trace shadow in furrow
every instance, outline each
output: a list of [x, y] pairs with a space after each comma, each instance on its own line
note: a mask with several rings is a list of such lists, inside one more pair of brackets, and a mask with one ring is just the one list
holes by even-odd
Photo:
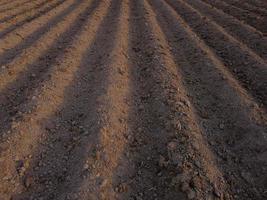
[[242, 22], [242, 21], [255, 28], [265, 34], [267, 33], [267, 29], [266, 18], [264, 20], [260, 20], [254, 15], [250, 15], [246, 13], [248, 12], [242, 12], [237, 6], [236, 8], [228, 5], [224, 2], [223, 1], [211, 0], [202, 0], [204, 1], [212, 6], [216, 7], [216, 8], [221, 10], [225, 13], [234, 17]]
[[[111, 59], [110, 54], [115, 46], [113, 38], [117, 35], [118, 25], [122, 1], [120, 0], [113, 0], [110, 6], [107, 14], [101, 22], [90, 47], [85, 51], [79, 68], [75, 75], [73, 82], [66, 90], [63, 104], [57, 113], [43, 123], [48, 135], [42, 146], [37, 150], [30, 168], [25, 177], [33, 177], [35, 183], [25, 193], [20, 195], [21, 198], [34, 197], [43, 197], [43, 199], [65, 199], [67, 198], [74, 199], [86, 177], [90, 176], [90, 172], [84, 166], [89, 156], [94, 155], [97, 144], [99, 144], [99, 135], [103, 119], [99, 110], [101, 107], [101, 99], [107, 94], [107, 79], [109, 71], [109, 64]], [[94, 197], [90, 199], [100, 199], [97, 187], [101, 182], [100, 178], [94, 177], [91, 181], [89, 190], [87, 194]], [[83, 196], [78, 199], [88, 199], [88, 196]]]
[[18, 57], [24, 50], [31, 46], [37, 41], [46, 33], [50, 31], [52, 27], [56, 26], [57, 24], [61, 22], [62, 19], [68, 15], [84, 1], [82, 0], [77, 0], [69, 6], [63, 11], [54, 17], [49, 21], [41, 27], [31, 34], [25, 38], [18, 44], [14, 47], [5, 51], [0, 56], [0, 66], [5, 65], [6, 65], [11, 62], [14, 58]]
[[38, 0], [28, 0], [24, 2], [19, 2], [13, 5], [12, 6], [12, 7], [0, 9], [0, 13], [6, 12], [12, 10], [16, 9], [20, 6], [23, 6], [30, 2], [33, 3]]
[[[223, 69], [211, 60], [208, 56], [191, 37], [185, 29], [171, 14], [164, 4], [157, 1], [149, 1], [155, 11], [157, 19], [163, 31], [168, 39], [175, 61], [180, 67], [183, 74], [183, 81], [198, 113], [199, 118], [198, 120], [207, 136], [211, 148], [218, 156], [219, 166], [224, 173], [229, 185], [230, 185], [233, 193], [243, 199], [256, 197], [259, 199], [267, 198], [264, 193], [267, 187], [263, 184], [267, 177], [259, 177], [258, 175], [267, 173], [264, 167], [267, 163], [260, 158], [266, 150], [266, 146], [267, 142], [264, 134], [267, 130], [265, 114], [258, 109], [256, 104], [247, 100], [246, 97], [236, 90], [233, 81], [229, 81], [230, 77], [222, 78]], [[244, 179], [244, 174], [252, 178], [250, 179]]]
[[208, 4], [202, 1], [198, 0], [197, 1], [193, 0], [187, 0], [186, 2], [196, 9], [197, 10], [204, 16], [202, 17], [206, 16], [217, 23], [226, 30], [235, 38], [237, 38], [244, 43], [256, 53], [264, 59], [266, 60], [267, 58], [267, 39], [263, 37], [260, 33], [253, 29], [249, 26], [245, 25], [238, 20], [234, 18], [215, 8], [210, 7]]
[[37, 18], [42, 16], [43, 15], [44, 15], [55, 8], [64, 3], [67, 0], [60, 0], [42, 10], [38, 11], [38, 13], [37, 13], [32, 16], [28, 17], [25, 19], [15, 24], [10, 26], [2, 31], [0, 31], [0, 39], [2, 38], [13, 31], [22, 26], [25, 24], [26, 24]]
[[46, 0], [44, 1], [40, 3], [39, 3], [33, 7], [25, 9], [17, 13], [10, 16], [7, 16], [1, 19], [0, 18], [0, 23], [3, 23], [13, 19], [28, 12], [34, 11], [41, 8], [46, 5], [52, 1], [54, 0]]
[[238, 2], [231, 0], [223, 0], [228, 4], [233, 5], [235, 7], [240, 7], [238, 8], [242, 7], [242, 11], [243, 10], [249, 14], [249, 12], [251, 12], [255, 14], [256, 15], [261, 16], [265, 16], [266, 18], [267, 14], [267, 11], [263, 8], [256, 7], [255, 5], [252, 5], [245, 2], [243, 3]]
[[215, 26], [208, 21], [204, 19], [196, 12], [189, 7], [185, 5], [182, 1], [166, 0], [166, 1], [176, 12], [189, 26], [197, 35], [198, 37], [204, 41], [225, 65], [239, 81], [250, 93], [262, 106], [266, 108], [267, 98], [267, 81], [265, 77], [267, 76], [267, 65], [258, 60], [241, 47], [238, 44], [238, 43], [232, 40], [223, 33], [218, 30]]
[[[142, 0], [136, 1], [130, 1], [130, 31], [129, 40], [130, 74], [130, 80], [131, 90], [130, 92], [133, 97], [130, 101], [131, 107], [129, 117], [129, 124], [132, 135], [129, 140], [129, 161], [131, 165], [125, 167], [124, 163], [119, 165], [117, 171], [120, 171], [120, 174], [125, 174], [125, 177], [120, 176], [121, 181], [126, 183], [129, 191], [120, 199], [186, 199], [183, 193], [171, 185], [172, 178], [175, 177], [176, 172], [175, 167], [170, 165], [166, 168], [162, 169], [158, 164], [160, 154], [166, 158], [168, 154], [166, 146], [172, 135], [166, 128], [166, 124], [171, 114], [171, 109], [168, 104], [168, 88], [163, 85], [167, 85], [170, 78], [166, 68], [161, 65], [161, 59], [157, 46], [157, 41], [153, 36], [152, 29], [149, 24], [148, 20], [144, 19], [146, 14], [145, 8]], [[118, 182], [118, 177], [114, 176], [114, 183]]]
[[58, 64], [58, 62], [60, 59], [68, 50], [76, 36], [81, 32], [87, 18], [91, 15], [98, 5], [99, 5], [100, 1], [94, 0], [93, 1], [84, 12], [80, 13], [76, 21], [69, 26], [68, 30], [61, 34], [55, 42], [51, 46], [36, 62], [29, 65], [25, 71], [21, 72], [17, 79], [12, 82], [5, 88], [0, 96], [0, 116], [1, 120], [0, 124], [1, 128], [1, 133], [10, 128], [11, 124], [11, 118], [16, 115], [19, 110], [19, 107], [28, 100], [29, 97], [31, 97], [35, 89], [42, 86], [42, 82], [46, 79], [50, 78], [49, 72], [52, 71], [51, 67]]
[[251, 11], [252, 6], [249, 7], [249, 9], [247, 9], [243, 6], [246, 5], [240, 2], [239, 3], [235, 5], [236, 4], [227, 0], [225, 0], [221, 1], [225, 4], [224, 5], [230, 8], [232, 8], [241, 12], [241, 13], [245, 13], [246, 15], [256, 17], [254, 18], [259, 19], [261, 18], [261, 14], [262, 14], [260, 10], [257, 11], [259, 12], [255, 12]]

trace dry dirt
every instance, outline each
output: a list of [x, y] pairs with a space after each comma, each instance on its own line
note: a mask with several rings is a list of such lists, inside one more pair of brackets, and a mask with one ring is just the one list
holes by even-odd
[[181, 200], [185, 199], [208, 200], [225, 199], [250, 200], [267, 200], [267, 1], [263, 0], [11, 0], [0, 0], [0, 200], [133, 200]]

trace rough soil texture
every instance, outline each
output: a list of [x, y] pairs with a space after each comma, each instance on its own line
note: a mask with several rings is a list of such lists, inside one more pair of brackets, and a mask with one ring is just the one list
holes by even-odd
[[267, 2], [263, 0], [30, 0], [0, 0], [0, 200], [92, 200], [97, 199], [161, 200], [187, 199], [206, 200], [245, 200], [249, 199], [262, 200], [267, 199], [267, 12]]

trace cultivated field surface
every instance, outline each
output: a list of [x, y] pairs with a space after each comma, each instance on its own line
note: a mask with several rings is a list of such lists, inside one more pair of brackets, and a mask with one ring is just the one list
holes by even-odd
[[267, 200], [267, 0], [0, 0], [0, 200], [184, 200], [188, 199], [203, 200]]

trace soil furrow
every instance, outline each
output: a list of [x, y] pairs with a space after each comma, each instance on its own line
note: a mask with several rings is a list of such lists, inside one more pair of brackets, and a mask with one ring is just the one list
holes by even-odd
[[[116, 128], [117, 117], [120, 117], [116, 110], [116, 104], [123, 100], [123, 96], [118, 98], [118, 93], [123, 95], [121, 88], [111, 88], [107, 85], [113, 87], [118, 72], [116, 68], [118, 63], [111, 64], [109, 59], [116, 59], [118, 51], [112, 52], [116, 41], [109, 40], [114, 37], [116, 32], [120, 6], [121, 2], [113, 0], [109, 12], [100, 25], [100, 29], [95, 33], [96, 37], [90, 48], [85, 52], [82, 64], [77, 72], [71, 88], [66, 92], [63, 104], [63, 108], [57, 114], [54, 119], [48, 119], [48, 124], [59, 122], [57, 132], [60, 133], [60, 139], [57, 141], [48, 140], [44, 142], [47, 145], [45, 154], [40, 161], [47, 164], [43, 168], [36, 170], [35, 177], [40, 184], [46, 187], [42, 193], [42, 186], [40, 191], [33, 191], [34, 196], [42, 195], [46, 199], [65, 199], [65, 197], [73, 198], [72, 195], [78, 195], [74, 192], [79, 189], [86, 176], [91, 176], [87, 183], [92, 187], [90, 191], [81, 195], [102, 196], [102, 191], [99, 195], [99, 182], [103, 178], [91, 173], [100, 173], [104, 175], [103, 179], [108, 177], [110, 173], [108, 168], [112, 167], [112, 161], [104, 161], [109, 163], [109, 167], [106, 167], [107, 163], [103, 163], [103, 169], [98, 168], [97, 172], [88, 173], [84, 167], [87, 157], [94, 154], [94, 150], [91, 146], [96, 146], [99, 141], [95, 141], [98, 137], [100, 141], [100, 133], [104, 153], [108, 153], [112, 154], [111, 159], [115, 159], [116, 155], [113, 150], [107, 147], [111, 141], [105, 144], [106, 140], [102, 134], [109, 135], [105, 130], [111, 128], [113, 134], [119, 134], [118, 130], [123, 127]], [[82, 134], [77, 130], [82, 127], [87, 128], [90, 133]], [[105, 77], [111, 73], [115, 73], [115, 78], [113, 74], [109, 82]], [[113, 116], [109, 116], [106, 112], [106, 105], [111, 111]], [[52, 182], [52, 186], [47, 188], [46, 179]], [[89, 128], [96, 123], [100, 125], [92, 130]], [[100, 51], [99, 47], [104, 45], [106, 51]], [[49, 147], [53, 141], [54, 151]], [[84, 105], [77, 103], [86, 100]], [[80, 136], [83, 141], [74, 139]], [[58, 170], [53, 170], [54, 167], [59, 165]], [[57, 150], [57, 155], [53, 154], [55, 149]], [[67, 158], [67, 160], [61, 160], [60, 157]], [[108, 68], [114, 66], [114, 71]], [[106, 127], [112, 123], [113, 127]], [[94, 77], [103, 77], [98, 80]], [[108, 119], [112, 117], [115, 122]], [[79, 124], [74, 123], [79, 119]], [[48, 170], [48, 175], [43, 172]], [[62, 170], [63, 167], [69, 171]], [[50, 166], [51, 162], [55, 166]], [[111, 24], [115, 26], [106, 26]], [[92, 148], [87, 150], [88, 146]], [[35, 164], [39, 165], [39, 161]], [[120, 100], [116, 102], [113, 101]]]
[[[57, 7], [51, 10], [47, 13], [35, 19], [30, 22], [18, 27], [8, 34], [5, 35], [0, 41], [0, 45], [1, 47], [0, 52], [0, 56], [3, 56], [1, 60], [5, 58], [11, 57], [13, 56], [7, 56], [12, 53], [11, 49], [13, 49], [21, 43], [26, 39], [31, 35], [33, 36], [35, 31], [36, 32], [37, 32], [50, 23], [54, 24], [54, 20], [62, 11], [67, 10], [70, 5], [72, 5], [75, 0], [69, 0], [71, 1], [66, 1]], [[45, 32], [45, 27], [44, 30]]]
[[[71, 34], [75, 41], [72, 45], [72, 51], [66, 51], [59, 64], [54, 64], [56, 68], [51, 74], [51, 78], [40, 84], [42, 88], [36, 89], [34, 96], [29, 103], [25, 104], [21, 115], [12, 123], [17, 125], [12, 127], [10, 136], [7, 143], [2, 143], [1, 148], [6, 150], [1, 152], [6, 158], [2, 166], [7, 169], [1, 177], [5, 175], [7, 177], [5, 183], [1, 184], [1, 189], [9, 191], [6, 195], [16, 194], [13, 198], [23, 199], [30, 196], [37, 197], [44, 195], [43, 199], [51, 199], [56, 194], [54, 188], [57, 185], [57, 189], [61, 188], [60, 174], [64, 173], [64, 167], [67, 167], [66, 163], [68, 163], [64, 155], [58, 159], [55, 157], [55, 167], [59, 164], [64, 164], [56, 170], [62, 170], [52, 176], [48, 176], [52, 169], [49, 161], [43, 165], [43, 161], [49, 160], [50, 155], [53, 156], [61, 155], [61, 150], [67, 155], [71, 152], [73, 142], [76, 141], [74, 137], [77, 133], [76, 124], [71, 120], [82, 117], [78, 112], [86, 112], [88, 107], [87, 103], [82, 107], [78, 98], [79, 95], [86, 95], [87, 99], [93, 95], [91, 90], [95, 88], [95, 97], [102, 90], [103, 84], [95, 87], [94, 82], [98, 83], [105, 79], [95, 79], [101, 75], [96, 73], [96, 77], [90, 72], [98, 68], [95, 62], [102, 62], [102, 56], [98, 54], [92, 54], [96, 49], [92, 47], [99, 26], [107, 12], [109, 3], [95, 0], [90, 3], [85, 12], [81, 14], [82, 17], [76, 23], [77, 27], [82, 28], [82, 31], [77, 32], [78, 35]], [[16, 164], [19, 160], [28, 163], [23, 170], [16, 172]], [[98, 39], [104, 43], [106, 42], [105, 37], [110, 33], [106, 30], [103, 37]], [[14, 160], [12, 148], [19, 148]], [[33, 179], [37, 187], [31, 187], [32, 185], [27, 182]], [[17, 188], [8, 187], [12, 182], [16, 182]], [[59, 143], [60, 148], [63, 144], [64, 149], [58, 149], [56, 144], [60, 141], [65, 143]], [[55, 177], [52, 181], [58, 181], [58, 183], [50, 181], [44, 182], [43, 180]], [[95, 107], [94, 102], [96, 99], [92, 96], [93, 105], [91, 107], [93, 111]], [[42, 172], [38, 170], [46, 166], [47, 170]], [[109, 51], [109, 43], [106, 43], [107, 47], [107, 55]], [[60, 136], [62, 138], [54, 140], [56, 136]], [[104, 31], [109, 26], [105, 23]], [[10, 173], [17, 176], [9, 177]], [[98, 73], [104, 73], [100, 68]], [[80, 78], [81, 73], [86, 76]], [[39, 162], [37, 158], [44, 158]], [[62, 115], [62, 121], [58, 117]], [[59, 132], [55, 136], [55, 130]], [[55, 150], [58, 150], [58, 154], [55, 154]], [[32, 170], [37, 174], [31, 174]], [[93, 59], [87, 60], [88, 56]], [[81, 81], [88, 81], [82, 84]], [[65, 131], [70, 131], [67, 135]], [[74, 105], [76, 109], [72, 110]], [[87, 84], [90, 79], [91, 83]], [[52, 186], [51, 183], [57, 184]], [[96, 118], [88, 118], [93, 120]], [[71, 129], [68, 125], [72, 125]], [[79, 155], [76, 159], [80, 159]]]
[[[214, 165], [207, 166], [206, 163], [213, 163], [211, 154], [202, 138], [200, 131], [194, 121], [193, 112], [182, 85], [174, 63], [169, 51], [167, 43], [162, 37], [163, 33], [160, 30], [157, 24], [151, 15], [151, 11], [147, 3], [140, 0], [140, 1], [130, 1], [130, 54], [131, 71], [130, 84], [132, 87], [133, 98], [130, 102], [131, 104], [131, 111], [129, 116], [130, 130], [130, 135], [128, 136], [129, 146], [125, 152], [126, 158], [122, 161], [117, 170], [123, 174], [119, 177], [115, 177], [115, 181], [120, 183], [118, 189], [122, 194], [119, 199], [172, 199], [177, 198], [182, 199], [203, 198], [212, 194], [213, 188], [212, 184], [223, 178]], [[225, 191], [222, 180], [219, 184], [222, 191]], [[188, 186], [198, 182], [202, 183], [203, 189], [200, 185]], [[209, 178], [206, 178], [205, 173], [209, 173]], [[195, 165], [196, 161], [199, 165], [200, 169]]]
[[[130, 146], [127, 155], [128, 162], [122, 160], [122, 163], [130, 163], [129, 166], [121, 167], [117, 170], [125, 173], [119, 181], [128, 186], [130, 190], [127, 194], [122, 194], [121, 199], [161, 199], [170, 199], [177, 195], [177, 198], [186, 199], [184, 194], [180, 191], [168, 186], [171, 180], [171, 173], [176, 173], [161, 169], [158, 162], [160, 157], [168, 158], [166, 147], [171, 134], [164, 130], [164, 122], [166, 115], [169, 111], [165, 97], [166, 93], [162, 83], [163, 75], [167, 76], [164, 68], [160, 65], [163, 61], [157, 48], [158, 42], [152, 32], [152, 26], [148, 19], [147, 12], [144, 7], [144, 0], [130, 1], [130, 47], [129, 52], [131, 68], [130, 77], [131, 82], [133, 97], [131, 101], [130, 124], [130, 129], [132, 133], [129, 137]], [[157, 97], [157, 93], [162, 95]], [[131, 169], [130, 174], [128, 169]]]
[[5, 2], [0, 2], [0, 6], [4, 6], [2, 7], [6, 6], [10, 6], [8, 5], [11, 4], [17, 1], [21, 1], [20, 0], [16, 0], [12, 1], [8, 0]]
[[[217, 22], [213, 20], [209, 20], [205, 15], [202, 15], [200, 11], [196, 9], [185, 1], [179, 1], [184, 5], [191, 11], [188, 12], [194, 12], [196, 16], [199, 16], [201, 22], [202, 20], [204, 24], [206, 22], [207, 24], [211, 26], [217, 31], [221, 32], [228, 40], [239, 48], [240, 48], [241, 51], [244, 51], [251, 57], [261, 64], [264, 65], [266, 64], [265, 60], [263, 59], [254, 52], [254, 51], [241, 41], [237, 39], [227, 32], [223, 27], [216, 23]], [[266, 57], [264, 54], [263, 57]], [[261, 32], [260, 35], [262, 35]]]
[[246, 23], [254, 27], [265, 35], [267, 32], [266, 17], [265, 17], [261, 20], [259, 20], [256, 16], [252, 15], [248, 15], [246, 12], [242, 12], [240, 9], [227, 5], [225, 2], [216, 0], [202, 0], [212, 6], [213, 6], [234, 17], [235, 17], [241, 21]]
[[23, 10], [11, 15], [4, 17], [0, 19], [0, 24], [4, 23], [8, 23], [10, 21], [15, 18], [17, 19], [21, 16], [24, 16], [32, 13], [33, 12], [37, 12], [38, 14], [39, 10], [37, 9], [41, 9], [41, 8], [46, 6], [50, 4], [49, 3], [53, 2], [53, 0], [41, 0], [41, 1], [35, 4], [33, 4], [33, 7], [31, 7], [24, 9]]
[[209, 7], [206, 3], [201, 1], [197, 1], [187, 0], [187, 2], [197, 10], [201, 12], [202, 15], [206, 16], [212, 20], [213, 20], [230, 33], [233, 37], [237, 38], [244, 43], [255, 52], [264, 59], [267, 60], [267, 39], [264, 37], [258, 32], [248, 26], [246, 26], [233, 18], [214, 8]]
[[[19, 10], [21, 6], [22, 7], [26, 6], [31, 3], [36, 1], [38, 0], [24, 0], [26, 1], [22, 1], [15, 3], [17, 4], [12, 5], [9, 7], [0, 9], [1, 16], [3, 15], [2, 13], [13, 10], [17, 9], [19, 6]], [[11, 13], [6, 13], [9, 14]]]
[[195, 199], [200, 200], [267, 199], [267, 41], [266, 34], [267, 4], [264, 0], [33, 0], [0, 0], [0, 200], [152, 200]]
[[60, 0], [58, 1], [57, 1], [45, 8], [38, 11], [38, 12], [31, 16], [28, 16], [20, 21], [14, 24], [10, 25], [6, 28], [4, 30], [0, 31], [0, 40], [8, 34], [17, 29], [17, 28], [22, 26], [36, 19], [37, 18], [41, 17], [41, 16], [46, 14], [50, 11], [54, 9], [64, 3], [67, 0]]
[[[89, 88], [92, 94], [97, 93], [96, 97], [92, 96], [92, 101], [90, 95], [86, 110], [89, 109], [93, 116], [87, 116], [80, 126], [85, 126], [90, 124], [89, 133], [94, 140], [90, 139], [83, 143], [91, 148], [85, 148], [85, 157], [80, 161], [84, 162], [78, 164], [71, 159], [70, 174], [72, 180], [79, 180], [78, 185], [73, 182], [66, 183], [69, 190], [67, 194], [63, 192], [58, 199], [63, 199], [68, 195], [73, 199], [75, 195], [80, 199], [117, 199], [116, 188], [112, 179], [116, 168], [124, 150], [126, 140], [128, 125], [128, 100], [129, 100], [127, 52], [123, 51], [127, 49], [128, 41], [127, 34], [128, 1], [119, 1], [113, 0], [110, 12], [103, 21], [102, 28], [98, 31], [96, 40], [91, 51], [100, 53], [102, 61], [99, 64], [97, 60], [99, 70], [92, 70], [97, 73], [91, 74], [95, 77], [101, 77], [98, 84], [89, 84], [93, 86]], [[81, 149], [77, 147], [73, 152], [72, 156], [80, 154]], [[101, 51], [99, 47], [105, 46], [107, 51]], [[89, 60], [94, 59], [95, 55], [91, 55]], [[110, 23], [112, 28], [106, 28]], [[97, 127], [92, 124], [98, 123]], [[109, 38], [114, 38], [113, 42]], [[88, 98], [88, 93], [84, 96]], [[96, 106], [92, 110], [91, 106]], [[103, 35], [107, 33], [108, 37]], [[100, 94], [96, 91], [102, 91]], [[84, 84], [88, 85], [88, 81]]]
[[66, 8], [60, 12], [45, 24], [28, 36], [23, 40], [12, 48], [9, 47], [4, 53], [0, 55], [0, 66], [5, 66], [0, 75], [0, 93], [5, 88], [7, 84], [15, 80], [20, 74], [27, 66], [40, 58], [40, 57], [49, 46], [53, 44], [54, 40], [63, 32], [68, 28], [68, 27], [74, 20], [78, 15], [79, 11], [72, 12], [78, 7], [81, 7], [85, 5], [79, 5], [84, 2], [81, 0], [75, 1]]
[[263, 16], [267, 17], [267, 10], [261, 7], [257, 7], [254, 5], [248, 4], [248, 3], [241, 0], [241, 3], [239, 0], [239, 2], [235, 0], [223, 0], [229, 4], [233, 5], [233, 6], [241, 8], [244, 10], [246, 10], [252, 12], [257, 15], [259, 16]]
[[257, 59], [249, 52], [241, 47], [239, 43], [232, 38], [227, 35], [215, 25], [201, 16], [197, 11], [180, 1], [166, 0], [166, 1], [184, 20], [192, 29], [212, 50], [237, 78], [239, 81], [263, 106], [266, 106], [267, 98], [267, 81], [265, 77], [267, 76], [267, 70], [266, 63], [261, 61]]
[[263, 16], [266, 16], [266, 13], [262, 12], [261, 12], [260, 8], [253, 12], [253, 6], [246, 7], [246, 3], [241, 2], [237, 3], [232, 1], [233, 0], [223, 0], [222, 2], [227, 6], [236, 10], [238, 10], [243, 13], [244, 13], [249, 16], [253, 16], [258, 19], [259, 19]]
[[[260, 166], [266, 165], [267, 163], [259, 159], [262, 155], [258, 152], [259, 146], [264, 147], [267, 143], [264, 133], [267, 129], [266, 117], [265, 113], [262, 113], [259, 108], [248, 96], [244, 95], [242, 90], [220, 62], [209, 59], [209, 53], [204, 51], [199, 45], [199, 41], [192, 37], [192, 32], [185, 27], [181, 26], [181, 22], [177, 20], [174, 13], [167, 7], [163, 3], [157, 2], [154, 6], [157, 11], [157, 16], [169, 41], [176, 62], [180, 67], [183, 73], [183, 81], [198, 113], [199, 118], [197, 123], [201, 124], [208, 141], [211, 147], [216, 153], [219, 165], [224, 172], [224, 176], [231, 187], [232, 191], [232, 196], [238, 199], [243, 199], [257, 197], [257, 199], [262, 199], [266, 198], [264, 193], [265, 187], [255, 187], [255, 185], [260, 186], [264, 182], [264, 178], [258, 177], [257, 174], [265, 174], [267, 170]], [[245, 174], [254, 178], [250, 180], [244, 179]]]
[[58, 64], [66, 52], [68, 52], [70, 47], [75, 39], [75, 35], [79, 34], [82, 30], [82, 26], [86, 21], [85, 19], [91, 15], [94, 9], [98, 6], [99, 2], [93, 1], [83, 12], [79, 14], [77, 18], [68, 28], [65, 32], [62, 32], [49, 48], [34, 62], [29, 64], [26, 68], [26, 70], [22, 71], [17, 78], [7, 85], [5, 89], [1, 92], [1, 120], [1, 129], [4, 131], [10, 128], [12, 122], [11, 118], [19, 112], [18, 107], [26, 101], [31, 99], [33, 94], [34, 90], [43, 86], [42, 83], [45, 79], [49, 79], [53, 70], [52, 66]]

